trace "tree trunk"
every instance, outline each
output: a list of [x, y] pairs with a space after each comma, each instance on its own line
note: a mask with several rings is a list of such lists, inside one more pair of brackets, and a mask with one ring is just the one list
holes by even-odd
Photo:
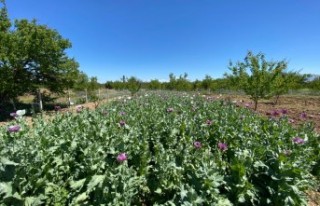
[[256, 112], [258, 104], [258, 100], [254, 100], [254, 109]]
[[41, 89], [38, 89], [38, 94], [39, 108], [40, 112], [42, 112], [43, 108], [43, 104], [42, 100]]
[[68, 90], [68, 106], [71, 107], [71, 103], [70, 90], [68, 88], [67, 92]]
[[278, 102], [280, 95], [278, 95], [277, 94], [276, 99], [274, 103], [275, 106], [276, 104], [277, 106]]
[[85, 103], [88, 103], [88, 91], [89, 90], [85, 89]]
[[10, 98], [10, 101], [13, 107], [14, 111], [16, 111], [17, 110], [16, 105], [13, 99], [14, 98]]

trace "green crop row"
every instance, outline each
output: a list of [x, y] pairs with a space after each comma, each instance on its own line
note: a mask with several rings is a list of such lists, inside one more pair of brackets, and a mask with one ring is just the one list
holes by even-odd
[[222, 205], [306, 205], [305, 191], [316, 185], [316, 181], [320, 174], [320, 144], [319, 135], [313, 132], [312, 125], [307, 123], [302, 127], [294, 129], [285, 115], [278, 118], [264, 119], [247, 109], [215, 99], [207, 99], [203, 97], [178, 94], [155, 93], [128, 99], [124, 99], [110, 103], [94, 111], [79, 108], [77, 114], [57, 112], [51, 121], [45, 121], [41, 118], [33, 120], [33, 126], [28, 125], [22, 117], [10, 123], [11, 127], [0, 127], [0, 204], [5, 205]]

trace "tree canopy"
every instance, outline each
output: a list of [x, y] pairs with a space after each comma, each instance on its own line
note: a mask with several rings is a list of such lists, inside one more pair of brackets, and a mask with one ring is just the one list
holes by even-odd
[[0, 76], [1, 80], [0, 87], [0, 102], [13, 98], [25, 93], [33, 91], [39, 88], [46, 88], [53, 92], [63, 92], [65, 88], [72, 87], [77, 77], [79, 64], [73, 59], [68, 57], [65, 50], [71, 48], [71, 43], [68, 39], [64, 39], [56, 30], [48, 28], [46, 25], [39, 25], [35, 20], [29, 21], [25, 19], [15, 20], [12, 26], [9, 18], [5, 2], [1, 0], [2, 4], [0, 12]]
[[283, 61], [279, 61], [275, 62], [271, 61], [267, 61], [262, 53], [255, 55], [251, 52], [248, 52], [243, 62], [238, 62], [234, 65], [231, 61], [229, 69], [231, 70], [232, 74], [226, 74], [227, 78], [231, 79], [234, 83], [236, 85], [246, 93], [253, 100], [254, 104], [254, 108], [256, 111], [259, 100], [269, 98], [275, 95], [275, 88], [274, 84], [281, 82], [284, 84], [286, 84], [284, 80], [278, 77], [283, 73], [287, 67], [287, 62]]

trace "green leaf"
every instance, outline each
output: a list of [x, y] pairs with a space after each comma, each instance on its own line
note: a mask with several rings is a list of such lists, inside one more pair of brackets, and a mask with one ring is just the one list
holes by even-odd
[[160, 194], [162, 193], [162, 189], [161, 188], [157, 188], [155, 191], [155, 193]]
[[74, 190], [81, 189], [83, 186], [86, 180], [86, 178], [83, 179], [75, 181], [71, 181], [70, 183], [70, 187]]
[[261, 161], [255, 161], [254, 163], [254, 167], [258, 168], [259, 167], [264, 167], [268, 168], [268, 166]]
[[19, 164], [12, 161], [4, 157], [1, 157], [1, 163], [5, 165], [11, 165], [15, 166], [19, 165]]
[[185, 198], [186, 196], [187, 198], [188, 191], [184, 189], [184, 188], [183, 184], [180, 189], [180, 194], [181, 200]]
[[0, 194], [5, 194], [5, 197], [8, 197], [12, 195], [12, 182], [1, 182], [0, 185]]
[[194, 203], [201, 204], [204, 202], [204, 199], [198, 196], [194, 202]]
[[33, 206], [42, 205], [43, 203], [40, 197], [26, 197], [25, 202], [25, 206]]
[[75, 202], [76, 203], [80, 203], [85, 201], [88, 197], [87, 193], [85, 192], [83, 193], [82, 193], [78, 196], [76, 197]]
[[87, 190], [90, 191], [99, 184], [101, 185], [103, 182], [105, 178], [105, 176], [103, 175], [94, 175], [90, 181], [87, 186]]
[[238, 197], [238, 202], [243, 203], [245, 202], [245, 198], [243, 194], [240, 194]]

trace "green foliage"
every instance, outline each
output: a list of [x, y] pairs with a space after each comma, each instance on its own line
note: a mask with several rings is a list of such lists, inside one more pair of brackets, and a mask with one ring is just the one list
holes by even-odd
[[166, 89], [170, 90], [185, 91], [190, 91], [193, 87], [190, 81], [187, 79], [188, 75], [189, 74], [185, 73], [184, 74], [179, 76], [179, 78], [175, 78], [177, 77], [172, 73], [170, 74], [169, 75], [169, 81], [166, 85]]
[[136, 94], [140, 89], [142, 85], [142, 83], [138, 78], [134, 77], [129, 77], [131, 78], [126, 79], [126, 86], [127, 88], [130, 92], [132, 96]]
[[[269, 98], [273, 96], [275, 87], [273, 85], [280, 82], [284, 85], [288, 83], [282, 79], [284, 78], [279, 77], [282, 73], [287, 67], [287, 63], [284, 61], [276, 62], [266, 61], [264, 55], [260, 53], [255, 55], [250, 52], [249, 51], [244, 61], [245, 62], [239, 62], [234, 66], [231, 61], [229, 69], [230, 69], [232, 73], [231, 75], [226, 75], [230, 80], [247, 94], [254, 102], [254, 109], [257, 110], [258, 101], [261, 99], [265, 99]], [[248, 72], [247, 70], [251, 70]]]
[[[304, 192], [313, 182], [312, 174], [316, 175], [319, 168], [315, 163], [320, 162], [319, 149], [319, 135], [314, 133], [308, 124], [298, 129], [291, 128], [285, 115], [279, 119], [262, 119], [249, 110], [219, 101], [208, 100], [201, 97], [166, 93], [151, 94], [113, 102], [95, 111], [83, 110], [75, 114], [57, 112], [49, 123], [40, 118], [34, 120], [31, 128], [22, 118], [14, 121], [9, 125], [20, 124], [21, 130], [15, 133], [9, 133], [6, 126], [0, 127], [0, 204], [8, 205], [173, 205], [306, 205]], [[117, 155], [123, 152], [127, 154], [128, 159], [123, 162], [117, 162]], [[221, 151], [218, 146], [219, 141], [228, 144], [227, 150]], [[304, 140], [304, 144], [297, 144], [292, 139], [298, 136]], [[198, 140], [202, 145], [198, 149], [193, 145]]]
[[88, 92], [88, 97], [89, 95], [90, 100], [94, 102], [96, 107], [100, 104], [101, 97], [100, 96], [100, 84], [98, 82], [97, 77], [91, 77], [87, 85], [87, 87], [86, 91]]
[[61, 35], [56, 31], [47, 27], [46, 25], [39, 25], [35, 20], [29, 21], [24, 19], [20, 20], [15, 20], [13, 27], [10, 29], [10, 21], [7, 15], [6, 6], [0, 9], [0, 15], [1, 21], [0, 26], [1, 32], [0, 45], [0, 75], [1, 79], [0, 88], [0, 100], [2, 103], [5, 99], [14, 98], [24, 93], [34, 91], [37, 89], [45, 87], [53, 92], [63, 92], [64, 89], [72, 87], [78, 72], [78, 63], [73, 59], [67, 57], [65, 50], [71, 47], [70, 41], [61, 37]]
[[158, 90], [162, 89], [162, 85], [160, 81], [156, 79], [152, 80], [149, 82], [148, 89], [154, 90]]
[[309, 83], [310, 86], [309, 87], [314, 90], [316, 91], [320, 91], [320, 77], [318, 77], [320, 76], [316, 77], [310, 82]]
[[272, 96], [275, 96], [276, 98], [275, 104], [277, 104], [280, 95], [287, 94], [290, 89], [292, 89], [296, 88], [299, 82], [299, 74], [295, 72], [282, 72], [281, 74], [277, 75], [273, 81], [271, 86]]

